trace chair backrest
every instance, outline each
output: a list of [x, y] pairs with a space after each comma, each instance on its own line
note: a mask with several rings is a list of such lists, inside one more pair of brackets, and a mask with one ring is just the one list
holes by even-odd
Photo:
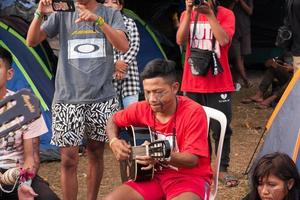
[[[211, 189], [210, 196], [209, 200], [214, 200], [217, 194], [218, 186], [219, 169], [220, 167], [221, 157], [223, 145], [227, 123], [227, 119], [224, 113], [211, 107], [203, 106], [207, 116], [207, 123], [209, 128], [210, 118], [211, 119], [213, 119], [219, 122], [221, 127], [220, 132], [220, 136], [219, 140], [218, 149], [215, 162], [214, 165], [214, 177], [213, 186]], [[209, 136], [209, 129], [208, 130], [208, 138]]]

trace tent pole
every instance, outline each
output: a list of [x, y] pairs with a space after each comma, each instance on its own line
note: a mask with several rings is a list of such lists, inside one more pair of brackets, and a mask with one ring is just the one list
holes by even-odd
[[262, 139], [264, 136], [266, 132], [267, 128], [265, 127], [262, 134], [261, 135], [259, 140], [252, 155], [250, 160], [244, 173], [242, 174], [247, 175], [249, 173], [249, 169], [251, 164], [253, 161], [254, 155], [255, 155], [260, 144]]

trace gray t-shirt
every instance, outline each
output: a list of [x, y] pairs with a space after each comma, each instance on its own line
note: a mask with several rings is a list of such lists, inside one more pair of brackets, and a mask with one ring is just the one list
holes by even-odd
[[[112, 76], [114, 68], [113, 61], [113, 48], [99, 27], [95, 26], [93, 22], [85, 22], [75, 23], [75, 21], [78, 17], [79, 13], [77, 11], [73, 12], [60, 12], [52, 13], [44, 23], [43, 22], [42, 28], [50, 38], [59, 34], [60, 47], [57, 71], [55, 83], [55, 91], [53, 103], [70, 103], [74, 104], [81, 103], [89, 103], [102, 102], [116, 96], [112, 81]], [[121, 13], [118, 11], [98, 4], [96, 11], [97, 15], [102, 16], [107, 24], [114, 28], [126, 32]]]
[[[239, 37], [243, 35], [250, 34], [251, 28], [251, 24], [250, 17], [244, 10], [240, 4], [241, 3], [237, 3], [234, 7], [233, 11], [236, 19], [235, 33], [235, 37]], [[244, 0], [247, 5], [253, 7], [253, 0]]]

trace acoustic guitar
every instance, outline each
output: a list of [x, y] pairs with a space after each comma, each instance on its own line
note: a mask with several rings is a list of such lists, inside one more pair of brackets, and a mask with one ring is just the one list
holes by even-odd
[[[168, 140], [159, 140], [153, 141], [151, 135], [151, 131], [149, 127], [135, 127], [131, 126], [123, 130], [122, 130], [120, 134], [121, 138], [128, 142], [132, 147], [130, 159], [126, 160], [120, 162], [120, 166], [121, 178], [122, 182], [129, 180], [138, 181], [142, 181], [151, 180], [154, 175], [154, 166], [150, 169], [146, 170], [142, 170], [141, 168], [146, 166], [141, 164], [140, 164], [135, 160], [136, 156], [150, 156], [154, 159], [160, 161], [164, 160], [164, 159], [169, 157], [171, 153], [171, 149], [170, 144]], [[149, 144], [143, 145], [145, 141], [151, 142]]]
[[8, 96], [0, 101], [0, 138], [5, 137], [9, 133], [17, 130], [21, 128], [25, 125], [40, 117], [41, 113], [39, 101], [28, 89], [22, 89], [12, 95]]

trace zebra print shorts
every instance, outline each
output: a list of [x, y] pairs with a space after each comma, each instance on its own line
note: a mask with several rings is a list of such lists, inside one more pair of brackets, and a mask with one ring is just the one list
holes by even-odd
[[113, 115], [119, 108], [119, 103], [116, 97], [105, 102], [98, 103], [84, 104], [73, 104], [57, 103], [52, 106], [52, 134], [51, 144], [61, 147], [78, 146], [82, 143], [82, 140], [85, 136], [86, 138], [102, 142], [107, 142], [107, 137], [105, 131], [106, 124], [109, 117]]

